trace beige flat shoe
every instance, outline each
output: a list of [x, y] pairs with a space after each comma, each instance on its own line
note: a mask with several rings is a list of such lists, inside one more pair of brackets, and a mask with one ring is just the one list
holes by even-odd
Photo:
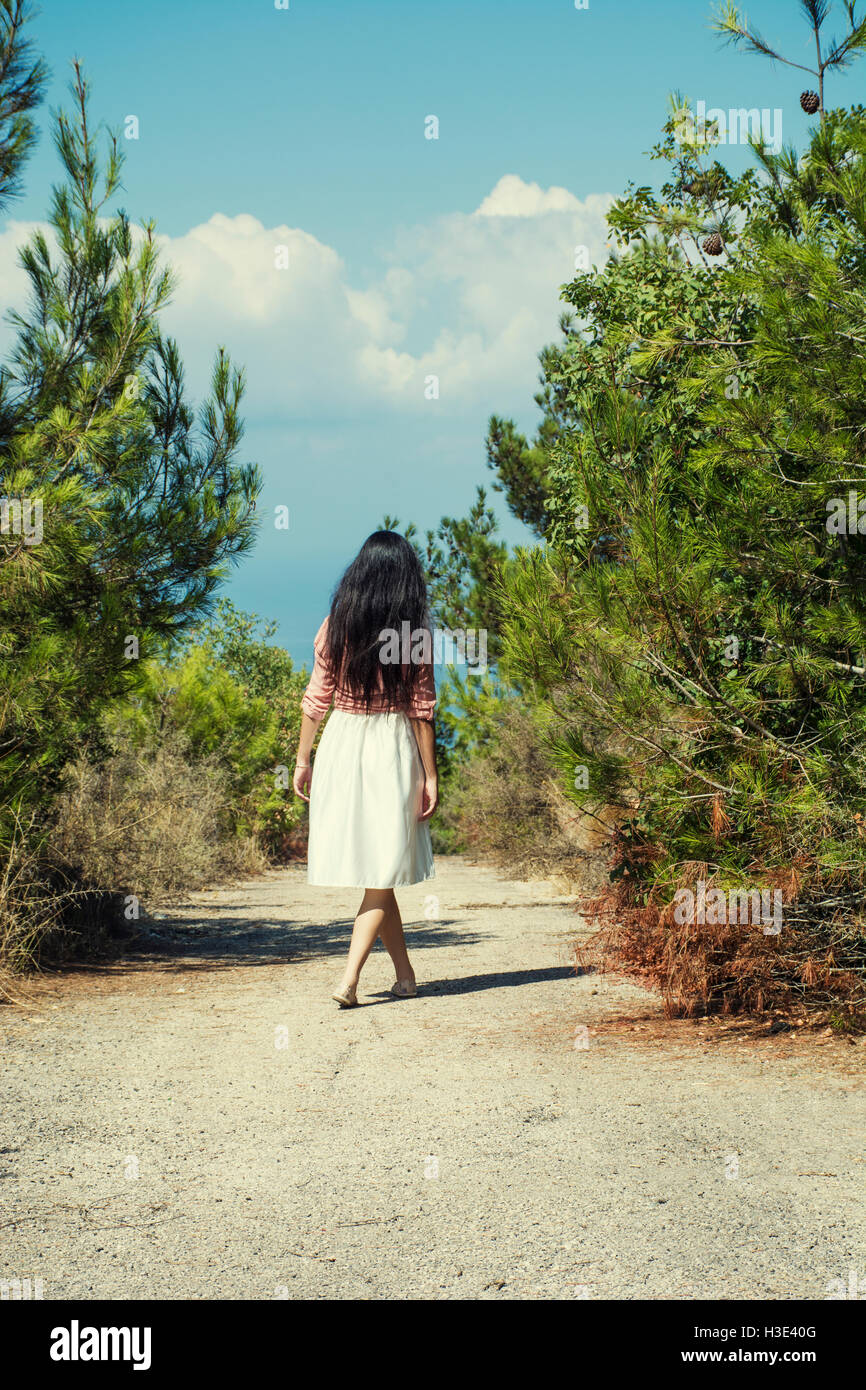
[[334, 991], [331, 997], [342, 1007], [352, 1007], [357, 1006], [356, 987], [350, 987], [343, 991]]
[[405, 980], [401, 981], [396, 981], [389, 992], [396, 998], [409, 998], [417, 996], [417, 988], [416, 983], [412, 980]]

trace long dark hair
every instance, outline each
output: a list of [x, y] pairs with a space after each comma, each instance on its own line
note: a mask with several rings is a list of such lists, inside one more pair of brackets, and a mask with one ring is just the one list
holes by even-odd
[[384, 646], [380, 636], [384, 629], [401, 635], [407, 622], [411, 635], [429, 624], [427, 591], [424, 573], [414, 547], [398, 532], [380, 529], [369, 536], [339, 582], [332, 599], [328, 628], [328, 656], [339, 686], [363, 703], [369, 713], [374, 701], [383, 698], [388, 707], [401, 708], [408, 704], [419, 669], [418, 665], [380, 659]]

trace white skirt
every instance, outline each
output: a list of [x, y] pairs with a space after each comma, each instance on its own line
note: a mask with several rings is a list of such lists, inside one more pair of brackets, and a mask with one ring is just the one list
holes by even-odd
[[419, 882], [435, 876], [429, 822], [418, 822], [423, 800], [424, 770], [410, 721], [403, 712], [354, 713], [337, 710], [331, 712], [319, 743], [314, 763], [310, 796], [307, 882], [312, 885], [385, 889]]

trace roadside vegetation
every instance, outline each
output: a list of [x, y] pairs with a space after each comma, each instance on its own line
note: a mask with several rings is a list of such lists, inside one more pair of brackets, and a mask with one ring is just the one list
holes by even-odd
[[[661, 989], [670, 1012], [805, 1010], [843, 1030], [866, 1025], [866, 208], [866, 111], [824, 106], [825, 77], [848, 65], [866, 45], [866, 22], [847, 4], [848, 32], [828, 45], [825, 3], [803, 4], [817, 47], [816, 87], [800, 97], [814, 124], [806, 149], [773, 151], [755, 132], [751, 168], [735, 176], [724, 166], [718, 128], [701, 130], [686, 98], [675, 96], [653, 155], [663, 171], [659, 189], [631, 186], [610, 211], [611, 258], [563, 285], [562, 339], [541, 351], [540, 427], [531, 443], [506, 419], [490, 420], [488, 455], [496, 487], [538, 543], [503, 555], [482, 496], [467, 522], [445, 520], [427, 550], [445, 552], [463, 585], [440, 564], [437, 591], [442, 622], [490, 627], [497, 639], [496, 694], [464, 707], [445, 739], [460, 755], [451, 762], [453, 839], [520, 867], [529, 859], [548, 874], [570, 867], [562, 839], [562, 799], [586, 832], [586, 866], [595, 869], [603, 845], [607, 882], [589, 881], [585, 908], [599, 921], [594, 960], [633, 971]], [[781, 894], [783, 930], [720, 907], [732, 894]], [[728, 6], [716, 26], [733, 43], [779, 58]], [[687, 891], [698, 905], [691, 921], [677, 910]]]
[[[465, 850], [519, 873], [552, 876], [577, 889], [599, 932], [580, 964], [629, 971], [659, 989], [671, 1014], [751, 1011], [866, 1029], [866, 109], [828, 105], [828, 83], [866, 47], [866, 22], [848, 0], [843, 38], [826, 39], [826, 0], [802, 0], [816, 56], [815, 85], [798, 96], [813, 125], [804, 149], [772, 148], [753, 131], [749, 168], [729, 171], [718, 127], [701, 128], [687, 97], [673, 95], [654, 151], [659, 187], [630, 185], [608, 214], [611, 256], [561, 286], [561, 337], [540, 351], [539, 426], [531, 441], [506, 417], [491, 418], [485, 447], [495, 489], [534, 540], [509, 551], [483, 489], [466, 518], [445, 517], [426, 536], [406, 526], [426, 565], [437, 626], [487, 632], [487, 673], [450, 670], [440, 689], [438, 725], [442, 809], [435, 824], [436, 850]], [[22, 252], [31, 299], [12, 316], [17, 340], [0, 374], [0, 493], [8, 505], [0, 540], [0, 986], [46, 955], [93, 951], [161, 898], [303, 852], [304, 812], [289, 783], [306, 676], [273, 641], [274, 628], [218, 597], [221, 584], [255, 542], [258, 469], [241, 459], [243, 374], [218, 347], [209, 396], [196, 412], [187, 397], [178, 347], [159, 328], [173, 278], [159, 262], [151, 225], [135, 229], [115, 210], [121, 163], [115, 139], [91, 125], [86, 81], [76, 65], [71, 110], [53, 122], [62, 173], [47, 219]], [[25, 4], [0, 0], [0, 207], [17, 193], [46, 74], [27, 49]], [[734, 45], [786, 62], [727, 4], [715, 26]]]

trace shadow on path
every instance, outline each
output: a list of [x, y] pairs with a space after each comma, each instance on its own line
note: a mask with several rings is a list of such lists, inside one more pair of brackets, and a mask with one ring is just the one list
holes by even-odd
[[[109, 974], [115, 976], [146, 971], [163, 971], [175, 974], [225, 968], [275, 966], [346, 954], [355, 918], [336, 919], [323, 924], [291, 919], [272, 920], [220, 915], [203, 923], [168, 914], [154, 921], [142, 923], [136, 936], [119, 944], [119, 955], [110, 961], [69, 962], [58, 965], [51, 974]], [[441, 946], [476, 944], [491, 935], [460, 926], [457, 918], [403, 923], [408, 947], [415, 952]]]
[[[569, 966], [529, 970], [502, 972], [494, 974], [466, 976], [445, 980], [419, 980], [419, 996], [453, 996], [476, 993], [484, 990], [508, 987], [516, 987], [568, 978], [576, 978], [574, 970]], [[362, 978], [361, 995], [357, 1008], [362, 1008], [387, 1003], [410, 1003], [414, 1001], [395, 999], [388, 988], [369, 992], [365, 995]]]
[[538, 983], [543, 983], [559, 979], [576, 979], [574, 969], [569, 966], [553, 966], [548, 968], [508, 971], [479, 975], [464, 976], [450, 980], [422, 981], [423, 994], [456, 995], [473, 993], [489, 989], [497, 989], [507, 987], [517, 987]]

